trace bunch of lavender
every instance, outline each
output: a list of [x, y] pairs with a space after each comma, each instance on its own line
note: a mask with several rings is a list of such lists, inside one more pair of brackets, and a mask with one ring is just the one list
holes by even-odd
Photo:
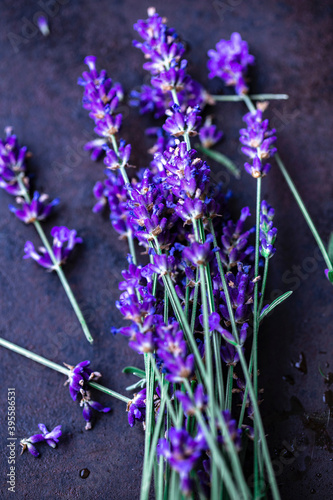
[[20, 147], [17, 138], [14, 134], [11, 127], [6, 127], [6, 139], [0, 141], [0, 187], [15, 198], [17, 206], [10, 205], [9, 209], [17, 218], [26, 224], [33, 224], [44, 246], [37, 250], [31, 241], [27, 241], [24, 250], [24, 259], [32, 258], [41, 266], [51, 271], [56, 271], [81, 325], [87, 339], [91, 344], [93, 340], [83, 316], [61, 267], [66, 261], [77, 243], [82, 243], [82, 239], [76, 236], [76, 230], [70, 230], [64, 226], [52, 228], [51, 233], [54, 242], [51, 246], [40, 223], [50, 215], [53, 208], [60, 202], [57, 198], [50, 202], [47, 194], [41, 194], [35, 191], [31, 199], [30, 192], [30, 182], [27, 172], [26, 160], [30, 155], [25, 147]]
[[[128, 267], [119, 286], [121, 293], [116, 306], [129, 323], [117, 330], [129, 339], [129, 346], [144, 357], [145, 371], [134, 368], [125, 369], [143, 378], [134, 386], [142, 388], [130, 399], [95, 383], [100, 374], [89, 369], [89, 361], [65, 368], [1, 339], [0, 344], [67, 375], [71, 397], [75, 401], [79, 395], [87, 430], [91, 428], [92, 410], [107, 412], [111, 409], [92, 400], [87, 387], [91, 386], [125, 402], [130, 427], [137, 421], [142, 422], [145, 430], [145, 448], [141, 500], [148, 499], [153, 473], [157, 498], [179, 498], [179, 491], [190, 497], [198, 491], [202, 498], [219, 498], [226, 493], [231, 499], [264, 497], [267, 493], [266, 480], [275, 500], [280, 498], [259, 410], [260, 392], [258, 385], [258, 336], [261, 320], [292, 292], [287, 292], [263, 309], [269, 262], [275, 253], [276, 229], [273, 225], [274, 209], [261, 198], [262, 180], [269, 172], [268, 158], [275, 157], [322, 251], [328, 267], [327, 276], [332, 281], [333, 267], [323, 244], [298, 193], [275, 148], [275, 132], [263, 118], [264, 105], [253, 106], [252, 99], [285, 98], [275, 95], [249, 96], [246, 78], [248, 65], [255, 63], [246, 42], [235, 32], [230, 41], [221, 40], [209, 54], [209, 77], [220, 77], [227, 85], [235, 87], [237, 96], [212, 96], [214, 101], [239, 100], [246, 102], [249, 112], [243, 117], [247, 127], [240, 130], [243, 153], [251, 160], [244, 165], [246, 172], [256, 179], [257, 193], [254, 227], [245, 227], [251, 209], [245, 206], [236, 222], [228, 215], [227, 198], [210, 183], [210, 168], [191, 144], [191, 138], [198, 134], [205, 148], [214, 146], [222, 136], [209, 121], [202, 124], [201, 108], [211, 98], [188, 74], [184, 46], [177, 33], [150, 7], [147, 20], [139, 20], [134, 27], [143, 41], [133, 43], [146, 57], [144, 68], [151, 73], [151, 85], [132, 95], [143, 112], [153, 111], [157, 117], [167, 116], [162, 129], [150, 129], [158, 140], [153, 148], [154, 158], [150, 166], [130, 178], [127, 172], [132, 147], [118, 137], [123, 118], [117, 105], [124, 94], [120, 85], [112, 83], [105, 70], [96, 71], [96, 58], [89, 56], [85, 60], [89, 69], [78, 82], [84, 86], [83, 105], [95, 123], [95, 132], [101, 137], [87, 145], [95, 159], [105, 150], [106, 180], [95, 185], [96, 213], [108, 205], [113, 228], [129, 243]], [[1, 148], [1, 185], [12, 195], [25, 197], [18, 200], [23, 208], [10, 208], [23, 222], [33, 222], [40, 234], [38, 221], [47, 216], [55, 202], [45, 205], [45, 197], [37, 194], [30, 200], [24, 162], [26, 150], [15, 151], [16, 143], [11, 137]], [[39, 254], [29, 241], [24, 252], [45, 267], [57, 270], [79, 239], [75, 232], [61, 227], [52, 229], [54, 248], [46, 245]], [[253, 440], [254, 487], [252, 492], [246, 480], [239, 453], [246, 439]], [[134, 240], [145, 249], [149, 257], [149, 263], [138, 265]], [[29, 449], [38, 439], [33, 436], [22, 443]], [[53, 441], [56, 436], [45, 429], [44, 439]], [[249, 327], [253, 330], [252, 346], [247, 344]], [[253, 458], [243, 449], [243, 456], [247, 462]]]
[[[258, 433], [256, 446], [261, 446], [263, 462], [274, 498], [279, 498], [277, 488], [258, 407], [258, 395], [251, 379], [252, 365], [248, 366], [244, 354], [249, 322], [256, 321], [258, 306], [258, 243], [254, 248], [249, 240], [255, 229], [245, 229], [245, 223], [251, 212], [246, 206], [236, 224], [227, 216], [218, 219], [220, 204], [212, 195], [209, 167], [191, 145], [191, 138], [200, 132], [202, 103], [198, 96], [190, 104], [184, 99], [192, 82], [187, 72], [187, 61], [183, 59], [184, 47], [178, 36], [152, 8], [148, 10], [148, 20], [139, 20], [134, 27], [144, 41], [134, 43], [144, 54], [147, 61], [144, 66], [151, 74], [151, 84], [161, 98], [157, 109], [164, 110], [166, 118], [162, 133], [155, 129], [158, 140], [152, 164], [130, 181], [126, 171], [129, 164], [130, 146], [117, 138], [122, 118], [115, 105], [108, 106], [104, 84], [109, 80], [104, 70], [96, 72], [94, 57], [86, 58], [90, 70], [79, 82], [85, 86], [83, 103], [96, 123], [95, 131], [106, 138], [106, 165], [112, 172], [104, 183], [96, 185], [97, 211], [109, 204], [112, 220], [121, 220], [122, 236], [134, 238], [149, 252], [150, 264], [137, 265], [134, 243], [130, 243], [129, 265], [119, 286], [121, 294], [116, 306], [130, 324], [119, 329], [120, 333], [128, 337], [130, 347], [144, 356], [146, 387], [134, 395], [127, 407], [129, 424], [133, 425], [136, 420], [143, 422], [145, 430], [145, 453], [141, 494], [142, 499], [147, 498], [154, 467], [156, 492], [169, 498], [177, 498], [178, 484], [186, 496], [198, 485], [204, 495], [211, 484], [211, 495], [216, 499], [224, 486], [232, 498], [251, 497], [239, 459], [240, 437], [245, 409], [254, 422]], [[271, 149], [273, 133], [269, 135], [267, 122], [249, 120], [248, 148], [255, 148], [256, 156], [263, 163]], [[235, 410], [232, 400], [235, 370], [240, 368], [245, 379], [244, 386], [250, 395], [242, 394], [243, 403], [239, 421], [230, 415]], [[216, 128], [201, 132], [203, 140], [213, 144], [220, 138]], [[257, 142], [261, 131], [262, 142], [253, 144], [252, 135], [256, 134]], [[246, 72], [237, 70], [239, 78]], [[119, 233], [118, 224], [112, 224]]]

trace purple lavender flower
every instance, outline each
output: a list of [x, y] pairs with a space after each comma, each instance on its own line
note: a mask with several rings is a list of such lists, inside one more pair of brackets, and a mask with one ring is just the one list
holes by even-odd
[[[219, 313], [213, 311], [209, 318], [209, 324], [210, 330], [214, 330], [218, 331], [227, 342], [235, 346], [237, 345], [237, 341], [234, 337], [232, 333], [221, 325], [221, 318]], [[240, 345], [244, 345], [247, 335], [248, 323], [243, 323], [240, 329], [239, 334], [239, 339]]]
[[156, 330], [157, 336], [156, 340], [157, 346], [157, 354], [163, 363], [163, 369], [166, 373], [165, 379], [173, 383], [181, 383], [183, 380], [191, 377], [194, 369], [194, 357], [192, 354], [187, 356], [187, 350], [186, 343], [184, 339], [183, 331], [179, 329], [179, 324], [175, 321], [173, 321], [167, 326], [162, 323], [156, 326]]
[[121, 140], [119, 146], [117, 154], [111, 149], [106, 149], [106, 158], [103, 160], [108, 169], [112, 170], [116, 170], [127, 165], [130, 156], [131, 150], [131, 145], [126, 143], [124, 140]]
[[82, 398], [80, 402], [80, 406], [83, 407], [83, 417], [86, 422], [85, 430], [89, 430], [92, 428], [93, 410], [100, 412], [106, 413], [112, 410], [110, 408], [105, 406], [100, 403], [95, 401], [91, 399], [90, 391], [85, 391], [84, 389], [80, 389], [80, 391]]
[[177, 399], [181, 402], [184, 412], [188, 415], [195, 415], [196, 411], [197, 410], [201, 412], [205, 409], [208, 401], [207, 397], [204, 393], [204, 388], [200, 383], [194, 392], [194, 400], [187, 394], [185, 394], [181, 391], [176, 391], [175, 395], [176, 395]]
[[254, 63], [254, 56], [249, 54], [247, 41], [243, 41], [239, 33], [232, 33], [230, 40], [221, 39], [216, 45], [216, 50], [209, 50], [208, 53], [209, 60], [207, 65], [209, 71], [208, 78], [220, 77], [224, 81], [227, 86], [235, 86], [236, 93], [240, 95], [248, 93], [248, 88], [245, 82], [245, 77], [249, 65]]
[[20, 175], [23, 183], [28, 189], [29, 185], [28, 178], [24, 177], [24, 174], [26, 170], [26, 160], [28, 156], [27, 149], [26, 147], [20, 147], [16, 136], [12, 132], [12, 128], [8, 126], [5, 130], [6, 136], [5, 140], [0, 140], [0, 187], [6, 190], [10, 194], [14, 196], [21, 196], [23, 193], [16, 176]]
[[260, 252], [263, 257], [268, 258], [272, 257], [276, 251], [274, 244], [276, 239], [277, 233], [277, 229], [273, 227], [273, 220], [275, 212], [273, 208], [264, 200], [261, 202], [260, 221]]
[[43, 16], [39, 16], [37, 20], [37, 24], [40, 31], [43, 35], [44, 36], [48, 36], [50, 33], [49, 24], [48, 26], [48, 21], [47, 17]]
[[168, 256], [167, 254], [163, 254], [159, 255], [158, 254], [154, 254], [152, 258], [153, 262], [149, 266], [151, 270], [155, 273], [159, 275], [160, 278], [168, 274], [171, 275], [173, 272], [175, 268], [175, 263], [176, 259], [172, 256]]
[[19, 209], [12, 205], [9, 206], [10, 211], [17, 215], [15, 216], [27, 224], [35, 222], [37, 219], [38, 221], [45, 220], [49, 216], [54, 206], [59, 205], [59, 199], [57, 198], [52, 201], [53, 202], [48, 203], [48, 194], [43, 194], [41, 195], [36, 191], [33, 196], [32, 201], [29, 203], [20, 197], [16, 198], [16, 202], [23, 206]]
[[74, 402], [77, 398], [78, 394], [84, 385], [84, 381], [98, 380], [102, 376], [100, 372], [93, 371], [89, 368], [90, 362], [88, 359], [79, 363], [75, 366], [69, 365], [65, 363], [64, 364], [70, 371], [68, 378], [64, 385], [69, 385], [69, 392]]
[[21, 454], [21, 456], [26, 449], [35, 457], [38, 457], [40, 454], [34, 445], [37, 442], [43, 441], [44, 439], [43, 435], [37, 434], [39, 435], [34, 435], [29, 438], [25, 438], [21, 440], [20, 439], [20, 444], [22, 447]]
[[183, 113], [179, 105], [175, 104], [165, 113], [170, 116], [168, 117], [163, 127], [164, 130], [175, 137], [185, 136], [183, 135], [187, 132], [189, 136], [194, 136], [198, 134], [197, 130], [200, 125], [201, 121], [201, 117], [199, 116], [200, 110], [199, 105], [194, 108], [187, 108], [186, 112]]
[[185, 247], [183, 251], [183, 258], [189, 260], [193, 265], [197, 267], [203, 265], [207, 265], [213, 257], [213, 253], [211, 249], [211, 245], [210, 241], [207, 241], [203, 244], [196, 242], [192, 243], [190, 247]]
[[[241, 324], [249, 320], [253, 309], [254, 287], [254, 282], [250, 274], [250, 269], [239, 262], [237, 265], [237, 272], [236, 277], [232, 272], [228, 272], [225, 276], [229, 294], [233, 309], [236, 323]], [[224, 319], [230, 323], [230, 319], [224, 291], [221, 291], [219, 297], [222, 303], [219, 305], [219, 309]]]
[[47, 250], [43, 247], [39, 247], [39, 254], [35, 249], [33, 243], [29, 241], [26, 242], [24, 250], [25, 252], [24, 259], [32, 258], [34, 260], [41, 266], [54, 271], [55, 265], [60, 266], [66, 261], [73, 249], [77, 243], [82, 243], [82, 239], [76, 236], [76, 230], [70, 230], [64, 226], [60, 226], [58, 227], [53, 227], [51, 231], [51, 236], [53, 236], [53, 242], [52, 249], [56, 260], [56, 264], [54, 264]]
[[166, 26], [165, 20], [157, 14], [154, 8], [148, 8], [148, 20], [140, 20], [134, 25], [134, 29], [138, 32], [143, 42], [134, 41], [133, 45], [141, 50], [148, 61], [142, 66], [154, 76], [151, 80], [153, 88], [146, 85], [142, 87], [141, 92], [136, 91], [132, 93], [132, 104], [140, 106], [142, 113], [153, 111], [156, 117], [163, 116], [164, 112], [169, 108], [172, 102], [170, 98], [170, 92], [176, 90], [181, 108], [183, 113], [188, 106], [192, 107], [203, 104], [210, 99], [201, 86], [196, 81], [192, 80], [185, 70], [188, 61], [182, 59], [185, 49], [174, 29]]
[[61, 425], [56, 426], [51, 432], [49, 432], [45, 425], [41, 423], [37, 425], [42, 432], [42, 436], [43, 438], [50, 447], [55, 448], [57, 444], [59, 441], [59, 437], [61, 437], [62, 433], [61, 429]]
[[216, 126], [212, 124], [212, 117], [208, 116], [205, 120], [204, 124], [201, 127], [199, 131], [199, 138], [201, 143], [203, 147], [208, 149], [212, 147], [220, 141], [223, 136], [223, 132], [218, 130]]
[[262, 111], [258, 109], [254, 112], [250, 112], [245, 115], [243, 119], [247, 125], [247, 129], [240, 129], [240, 141], [243, 145], [242, 150], [243, 153], [253, 160], [253, 164], [245, 163], [245, 170], [255, 178], [266, 175], [269, 171], [271, 167], [269, 164], [265, 163], [267, 159], [273, 156], [277, 152], [276, 148], [271, 146], [276, 140], [275, 129], [269, 130], [269, 120], [262, 120]]
[[237, 351], [233, 345], [227, 342], [223, 345], [221, 347], [220, 354], [221, 352], [221, 357], [225, 363], [229, 366], [236, 366], [236, 365], [239, 361], [239, 355]]
[[[242, 430], [238, 428], [237, 421], [233, 419], [229, 410], [226, 410], [222, 412], [222, 417], [224, 420], [227, 426], [229, 435], [235, 446], [238, 451], [241, 449], [241, 442]], [[223, 443], [226, 447], [227, 445], [225, 438], [222, 438], [223, 442]]]
[[253, 258], [254, 254], [254, 247], [249, 244], [248, 240], [251, 234], [255, 231], [254, 227], [247, 231], [244, 231], [245, 221], [251, 215], [249, 207], [244, 207], [241, 211], [240, 219], [235, 224], [231, 219], [226, 223], [222, 229], [223, 233], [221, 240], [222, 245], [220, 253], [223, 264], [228, 268], [235, 266], [240, 261], [244, 262], [245, 261]]
[[132, 428], [134, 425], [136, 420], [143, 422], [145, 418], [146, 398], [146, 389], [143, 389], [138, 393], [134, 395], [133, 399], [127, 404], [128, 419], [129, 424]]
[[42, 432], [42, 434], [35, 434], [28, 438], [24, 438], [19, 442], [22, 447], [21, 455], [26, 449], [34, 456], [37, 457], [40, 455], [34, 444], [45, 441], [47, 444], [53, 448], [55, 448], [62, 434], [61, 425], [56, 426], [50, 433], [44, 424], [41, 423], [37, 425]]
[[114, 84], [108, 76], [105, 70], [98, 72], [96, 68], [96, 57], [92, 56], [87, 56], [84, 62], [88, 65], [89, 71], [83, 72], [82, 77], [78, 79], [78, 84], [84, 87], [83, 103], [83, 107], [89, 111], [89, 116], [95, 121], [95, 132], [100, 136], [106, 138], [103, 140], [96, 140], [86, 144], [86, 149], [92, 149], [94, 158], [98, 157], [102, 151], [103, 146], [112, 136], [118, 132], [122, 121], [122, 116], [117, 110], [119, 103], [123, 97], [123, 90], [119, 83]]
[[181, 488], [184, 494], [189, 494], [192, 489], [192, 483], [190, 477], [191, 472], [200, 459], [203, 449], [203, 444], [201, 439], [192, 438], [188, 432], [184, 429], [179, 429], [171, 428], [168, 433], [168, 439], [160, 439], [158, 444], [157, 451], [158, 455], [162, 455], [169, 463], [171, 467], [179, 473], [181, 482]]
[[99, 138], [88, 142], [85, 144], [84, 149], [88, 151], [91, 151], [91, 157], [92, 161], [97, 161], [100, 157], [104, 151], [105, 141], [104, 139], [99, 139]]

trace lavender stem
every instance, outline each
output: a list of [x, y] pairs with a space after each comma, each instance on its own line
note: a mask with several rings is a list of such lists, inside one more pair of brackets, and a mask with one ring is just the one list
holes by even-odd
[[[54, 269], [57, 273], [60, 280], [69, 300], [73, 308], [80, 323], [84, 333], [87, 339], [92, 345], [93, 339], [83, 315], [75, 297], [72, 291], [65, 275], [62, 269], [58, 263], [55, 257], [51, 246], [39, 221], [35, 220], [33, 223], [36, 230], [53, 263], [54, 265]], [[25, 200], [30, 204], [31, 200], [28, 191], [24, 184], [21, 175], [17, 176], [17, 181], [20, 186], [23, 195]]]
[[[67, 376], [70, 374], [70, 370], [66, 368], [39, 355], [32, 352], [13, 343], [2, 338], [0, 338], [0, 345], [10, 350], [28, 358], [36, 362], [54, 370]], [[130, 399], [118, 393], [95, 382], [87, 382], [92, 387], [113, 397], [126, 403], [130, 402]]]

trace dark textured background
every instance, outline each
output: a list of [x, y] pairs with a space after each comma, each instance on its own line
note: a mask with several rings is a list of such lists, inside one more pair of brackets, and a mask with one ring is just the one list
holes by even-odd
[[[86, 55], [95, 54], [114, 79], [122, 82], [127, 92], [147, 78], [142, 68], [143, 56], [131, 46], [133, 22], [139, 17], [144, 19], [150, 2], [103, 0], [96, 2], [69, 0], [56, 1], [58, 12], [50, 18], [51, 36], [47, 39], [26, 29], [44, 2], [1, 0], [0, 31], [0, 129], [11, 123], [20, 139], [34, 154], [31, 165], [37, 187], [61, 198], [61, 205], [55, 216], [44, 225], [49, 230], [53, 224], [75, 227], [85, 243], [66, 267], [66, 273], [96, 339], [92, 348], [86, 342], [58, 279], [22, 258], [25, 240], [38, 241], [33, 228], [22, 226], [8, 211], [9, 195], [0, 192], [0, 228], [1, 336], [60, 363], [91, 359], [93, 366], [102, 371], [104, 384], [122, 393], [132, 379], [120, 373], [123, 366], [138, 362], [123, 338], [113, 338], [108, 331], [111, 325], [120, 326], [120, 316], [114, 307], [120, 270], [125, 264], [125, 248], [112, 231], [106, 218], [92, 215], [92, 186], [102, 175], [102, 165], [92, 163], [81, 145], [92, 136], [92, 123], [80, 106], [81, 90], [76, 84]], [[206, 53], [220, 38], [238, 30], [248, 42], [258, 62], [253, 72], [253, 92], [288, 92], [289, 102], [273, 102], [268, 113], [278, 131], [280, 152], [308, 206], [322, 236], [327, 240], [332, 226], [333, 213], [332, 180], [332, 68], [332, 2], [307, 0], [279, 1], [155, 1], [159, 10], [189, 43], [190, 72], [213, 92], [221, 89], [218, 81], [207, 82]], [[294, 287], [295, 294], [265, 323], [260, 341], [261, 382], [265, 389], [263, 412], [283, 498], [333, 498], [332, 475], [332, 455], [326, 431], [328, 408], [323, 401], [323, 392], [328, 389], [317, 369], [330, 370], [325, 363], [332, 363], [332, 286], [325, 280], [322, 263], [315, 254], [315, 243], [277, 168], [273, 168], [264, 185], [264, 195], [277, 209], [276, 222], [279, 228], [278, 250], [270, 274], [270, 288], [284, 291]], [[99, 417], [92, 432], [85, 432], [80, 412], [63, 387], [63, 376], [0, 347], [1, 373], [1, 447], [5, 449], [7, 387], [16, 387], [17, 438], [26, 437], [36, 431], [40, 420], [50, 427], [62, 423], [65, 437], [57, 450], [41, 447], [42, 457], [38, 460], [27, 454], [17, 459], [17, 498], [53, 498], [122, 499], [138, 498], [144, 434], [139, 426], [129, 429], [123, 404], [101, 395], [101, 400], [112, 405], [112, 414]], [[238, 132], [245, 109], [242, 104], [222, 104], [214, 110], [226, 135], [221, 149], [241, 166], [243, 160], [238, 150]], [[148, 144], [143, 136], [143, 125], [150, 120], [138, 118], [136, 110], [125, 110], [123, 136], [133, 144], [133, 163], [144, 167]], [[246, 175], [237, 183], [223, 174], [229, 187], [236, 191], [234, 209], [254, 202], [254, 182]], [[1, 458], [1, 498], [9, 498], [5, 482], [8, 466], [3, 452]], [[303, 351], [307, 362], [307, 374], [303, 374], [290, 364], [297, 359]], [[17, 52], [8, 40], [13, 34], [22, 37]], [[84, 480], [78, 476], [83, 467], [90, 469], [90, 476]], [[294, 386], [282, 379], [291, 375]]]

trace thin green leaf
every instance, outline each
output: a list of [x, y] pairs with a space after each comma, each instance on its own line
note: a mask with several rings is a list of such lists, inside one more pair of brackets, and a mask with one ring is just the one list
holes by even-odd
[[238, 180], [240, 177], [240, 172], [238, 168], [228, 157], [221, 153], [204, 147], [198, 144], [195, 144], [195, 148], [205, 154], [205, 155], [226, 167]]
[[328, 247], [328, 254], [331, 261], [333, 264], [333, 231], [330, 235]]
[[146, 376], [146, 374], [144, 370], [134, 367], [130, 366], [126, 366], [122, 371], [124, 373], [131, 374], [136, 376], [140, 378], [145, 378]]
[[294, 291], [288, 291], [273, 301], [260, 315], [259, 321], [261, 322], [264, 318], [266, 316], [277, 306], [286, 300], [293, 292]]
[[333, 283], [333, 271], [329, 271], [328, 274], [328, 278], [331, 283]]
[[133, 391], [138, 388], [142, 388], [141, 389], [145, 386], [146, 382], [146, 378], [142, 378], [135, 383], [130, 386], [126, 387], [126, 391]]

